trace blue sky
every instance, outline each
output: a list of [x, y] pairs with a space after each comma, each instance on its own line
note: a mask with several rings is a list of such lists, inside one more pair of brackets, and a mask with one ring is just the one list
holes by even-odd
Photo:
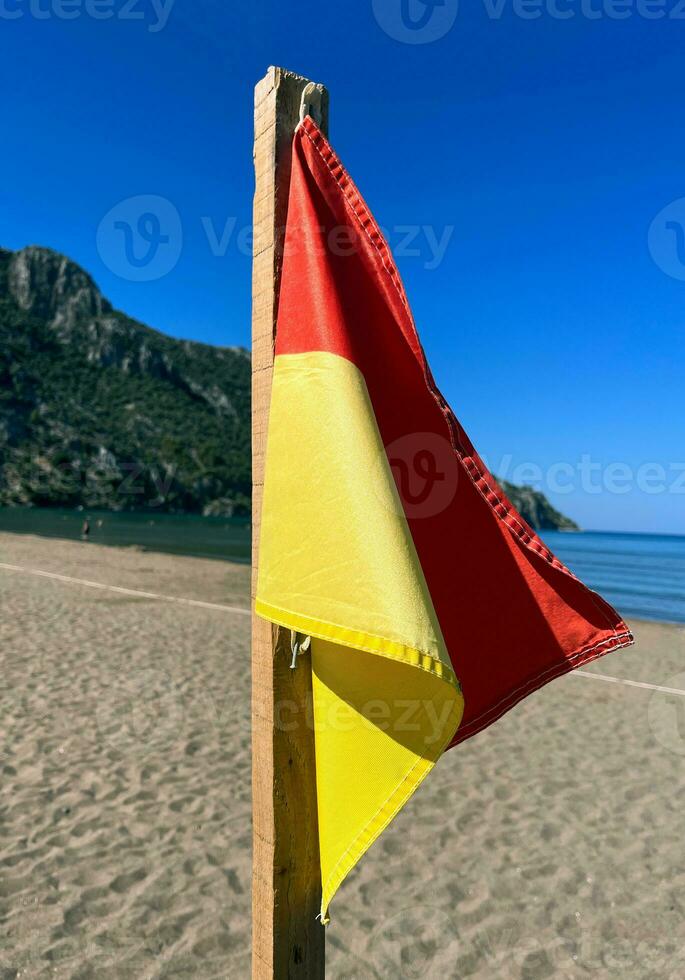
[[[331, 138], [396, 251], [422, 338], [437, 381], [492, 469], [506, 478], [533, 483], [586, 528], [685, 533], [685, 449], [683, 417], [685, 302], [685, 136], [682, 107], [685, 12], [676, 0], [492, 0], [427, 7], [419, 0], [362, 0], [351, 4], [278, 3], [230, 4], [200, 0], [0, 0], [0, 80], [4, 97], [0, 173], [0, 245], [14, 249], [30, 243], [54, 246], [87, 268], [116, 307], [167, 333], [219, 344], [249, 344], [252, 88], [269, 64], [280, 64], [327, 84], [331, 93]], [[165, 276], [140, 283], [121, 275], [96, 234], [105, 215], [122, 200], [141, 195], [162, 196], [178, 214], [179, 260]]]

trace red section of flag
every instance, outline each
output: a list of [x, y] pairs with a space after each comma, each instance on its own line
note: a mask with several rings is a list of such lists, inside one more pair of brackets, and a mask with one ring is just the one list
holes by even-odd
[[404, 291], [390, 251], [365, 203], [323, 135], [308, 116], [295, 135], [276, 346], [276, 354], [327, 351], [350, 359], [363, 373], [406, 516], [452, 662], [463, 689], [466, 708], [454, 744], [482, 730], [528, 694], [555, 677], [632, 641], [632, 635], [616, 612], [561, 564], [519, 515], [483, 463], [435, 384], [419, 341]]

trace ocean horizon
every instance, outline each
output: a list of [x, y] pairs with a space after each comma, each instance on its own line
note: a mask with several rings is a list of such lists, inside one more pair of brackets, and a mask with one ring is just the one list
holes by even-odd
[[[586, 530], [580, 531], [547, 531], [540, 532], [540, 536], [561, 561], [589, 586], [609, 601], [624, 617], [680, 624], [685, 624], [685, 535]], [[250, 560], [251, 539], [249, 518], [202, 517], [198, 515], [145, 512], [119, 512], [50, 508], [0, 508], [0, 531], [79, 540], [86, 515], [91, 525], [90, 542], [108, 545], [245, 563]]]

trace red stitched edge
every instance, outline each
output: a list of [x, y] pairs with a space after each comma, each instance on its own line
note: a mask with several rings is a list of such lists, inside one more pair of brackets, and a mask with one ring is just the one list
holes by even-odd
[[629, 646], [635, 641], [631, 631], [627, 630], [588, 649], [581, 650], [553, 667], [541, 672], [502, 701], [475, 718], [465, 726], [459, 728], [448, 748], [452, 747], [486, 729], [528, 696], [556, 678], [572, 672], [576, 668], [589, 664], [615, 650]]
[[[631, 635], [621, 617], [616, 624], [609, 617], [604, 600], [584, 583], [547, 548], [538, 536], [525, 523], [475, 452], [467, 452], [461, 442], [462, 430], [453, 412], [435, 384], [416, 327], [399, 274], [390, 250], [375, 221], [356, 186], [331, 146], [311, 117], [307, 116], [294, 135], [296, 139], [301, 131], [314, 146], [342, 191], [348, 204], [379, 255], [382, 264], [396, 289], [408, 317], [408, 321], [421, 354], [421, 364], [427, 388], [436, 401], [446, 421], [453, 450], [474, 485], [495, 515], [524, 545], [554, 567], [574, 580], [587, 592], [617, 638], [625, 634]], [[616, 628], [620, 626], [623, 631], [620, 635]]]

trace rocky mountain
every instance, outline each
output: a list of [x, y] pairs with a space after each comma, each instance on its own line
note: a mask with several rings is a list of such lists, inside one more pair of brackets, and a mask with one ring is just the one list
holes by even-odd
[[579, 530], [578, 525], [572, 520], [555, 509], [543, 494], [529, 486], [518, 486], [500, 479], [500, 484], [511, 501], [522, 516], [532, 527], [538, 530], [561, 530], [566, 531]]
[[0, 504], [84, 506], [118, 510], [154, 506], [165, 510], [202, 511], [220, 514], [250, 511], [250, 358], [247, 350], [217, 347], [170, 338], [114, 310], [85, 271], [65, 257], [45, 248], [29, 247], [15, 253], [0, 249]]
[[[50, 249], [31, 246], [15, 252], [0, 249], [0, 505], [73, 506], [119, 510], [152, 508], [220, 515], [250, 512], [250, 355], [243, 349], [213, 346], [170, 338], [113, 309], [84, 269]], [[540, 492], [503, 483], [506, 492], [528, 522], [539, 528], [575, 529], [576, 525], [554, 509]]]

